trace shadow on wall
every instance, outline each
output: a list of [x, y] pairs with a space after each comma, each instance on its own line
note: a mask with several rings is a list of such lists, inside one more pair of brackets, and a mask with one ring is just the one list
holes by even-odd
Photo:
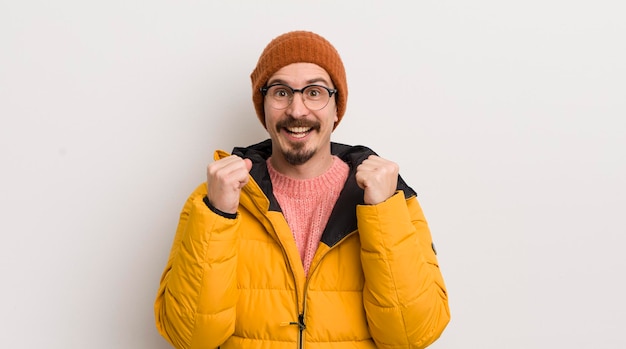
[[[227, 104], [228, 116], [219, 122], [219, 129], [213, 135], [218, 141], [218, 145], [225, 148], [224, 150], [230, 152], [234, 146], [245, 146], [253, 144], [269, 138], [267, 132], [257, 116], [251, 100], [251, 98], [239, 98], [224, 102]], [[237, 95], [234, 90], [232, 95]]]

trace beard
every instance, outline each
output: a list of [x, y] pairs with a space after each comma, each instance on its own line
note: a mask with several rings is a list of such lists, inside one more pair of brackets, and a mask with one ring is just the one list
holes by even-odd
[[[305, 149], [306, 143], [298, 142], [290, 142], [290, 147], [287, 149], [281, 149], [281, 152], [285, 160], [291, 165], [301, 165], [305, 163], [313, 157], [317, 151], [317, 149]], [[301, 127], [311, 128], [309, 132], [319, 132], [321, 127], [320, 123], [316, 121], [288, 118], [277, 123], [276, 128], [279, 134], [282, 128]]]
[[293, 144], [291, 149], [283, 149], [282, 154], [285, 160], [291, 165], [301, 165], [305, 163], [313, 157], [316, 153], [316, 149], [304, 149], [305, 144], [300, 143], [296, 144]]

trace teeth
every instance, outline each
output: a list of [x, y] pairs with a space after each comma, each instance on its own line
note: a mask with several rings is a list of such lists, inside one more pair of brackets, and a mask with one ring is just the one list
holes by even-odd
[[291, 133], [304, 133], [310, 130], [310, 128], [306, 127], [294, 127], [286, 129]]

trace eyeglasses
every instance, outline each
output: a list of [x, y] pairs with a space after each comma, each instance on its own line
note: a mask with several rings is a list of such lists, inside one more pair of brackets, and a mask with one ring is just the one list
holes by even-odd
[[260, 92], [267, 97], [266, 100], [269, 106], [277, 110], [285, 109], [293, 102], [294, 94], [299, 91], [302, 95], [304, 105], [310, 110], [316, 111], [324, 108], [328, 103], [330, 99], [337, 91], [336, 89], [332, 89], [319, 85], [310, 85], [306, 86], [301, 89], [294, 89], [289, 86], [282, 84], [274, 84], [269, 86], [260, 88]]

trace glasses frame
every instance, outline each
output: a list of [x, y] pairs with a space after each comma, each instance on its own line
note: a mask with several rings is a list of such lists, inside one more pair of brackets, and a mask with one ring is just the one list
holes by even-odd
[[[264, 97], [266, 97], [269, 89], [276, 86], [281, 86], [291, 91], [292, 96], [289, 100], [289, 102], [285, 107], [281, 108], [277, 108], [273, 106], [271, 107], [278, 110], [283, 110], [289, 107], [293, 102], [294, 97], [296, 92], [298, 92], [302, 95], [304, 105], [310, 110], [316, 111], [325, 108], [330, 100], [338, 91], [337, 89], [332, 89], [322, 85], [315, 84], [307, 85], [300, 89], [295, 89], [290, 86], [281, 83], [278, 83], [267, 86], [261, 87], [260, 91]], [[327, 102], [322, 107], [315, 109], [310, 108], [306, 104], [306, 99], [303, 92], [309, 87], [318, 87], [327, 90], [329, 97]]]

